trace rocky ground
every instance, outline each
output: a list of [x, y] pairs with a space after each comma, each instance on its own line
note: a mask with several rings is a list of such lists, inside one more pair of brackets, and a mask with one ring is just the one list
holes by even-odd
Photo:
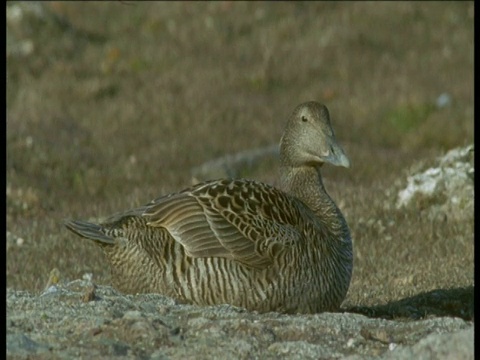
[[259, 314], [226, 305], [203, 307], [177, 304], [171, 299], [158, 295], [131, 295], [125, 296], [106, 286], [95, 286], [88, 280], [77, 280], [62, 286], [52, 285], [40, 296], [21, 291], [7, 290], [7, 358], [49, 359], [54, 358], [126, 358], [153, 359], [272, 359], [284, 358], [295, 359], [454, 359], [474, 359], [473, 322], [453, 317], [436, 317], [414, 321], [373, 318], [353, 313], [327, 313], [312, 315], [284, 315], [276, 313]]

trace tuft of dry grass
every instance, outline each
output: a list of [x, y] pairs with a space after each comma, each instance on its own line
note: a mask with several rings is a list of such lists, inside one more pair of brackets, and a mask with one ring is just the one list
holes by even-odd
[[[72, 2], [25, 3], [9, 2], [6, 12], [20, 9], [23, 18], [7, 17], [7, 286], [37, 292], [43, 289], [53, 268], [58, 268], [65, 279], [78, 279], [86, 272], [92, 273], [96, 282], [110, 283], [109, 269], [99, 249], [95, 245], [71, 236], [61, 225], [64, 218], [97, 218], [147, 202], [152, 198], [190, 185], [192, 168], [217, 156], [278, 143], [287, 116], [298, 103], [310, 100], [323, 101], [329, 108], [338, 139], [352, 160], [350, 170], [324, 167], [326, 187], [345, 213], [354, 238], [355, 264], [353, 280], [344, 306], [364, 313], [381, 314], [389, 304], [417, 303], [433, 291], [447, 291], [450, 297], [458, 296], [456, 290], [466, 288], [466, 305], [473, 286], [473, 213], [458, 221], [434, 222], [419, 215], [419, 209], [394, 210], [395, 194], [411, 165], [428, 160], [453, 147], [473, 142], [473, 2], [311, 2], [219, 2], [76, 3]], [[241, 175], [276, 184], [277, 164], [266, 163]], [[436, 99], [445, 92], [452, 98], [447, 107], [436, 107]]]

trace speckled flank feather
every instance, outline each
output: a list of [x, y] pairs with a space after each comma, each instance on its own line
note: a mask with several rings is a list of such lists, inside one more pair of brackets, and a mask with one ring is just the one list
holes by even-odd
[[76, 234], [92, 240], [102, 247], [111, 265], [114, 285], [124, 292], [155, 292], [174, 297], [183, 302], [205, 305], [226, 303], [264, 312], [311, 313], [338, 309], [348, 290], [352, 271], [352, 244], [348, 227], [340, 211], [325, 191], [320, 174], [320, 168], [325, 162], [348, 167], [349, 163], [343, 151], [336, 142], [326, 107], [314, 101], [297, 106], [290, 118], [281, 141], [282, 191], [269, 185], [246, 179], [208, 181], [180, 192], [160, 197], [144, 207], [118, 215], [100, 225], [79, 221], [68, 221], [65, 226]]

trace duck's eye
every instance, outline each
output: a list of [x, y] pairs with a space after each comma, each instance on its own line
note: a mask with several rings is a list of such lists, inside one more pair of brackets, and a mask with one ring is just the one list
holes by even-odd
[[302, 122], [307, 122], [308, 120], [306, 116], [302, 116], [301, 118]]

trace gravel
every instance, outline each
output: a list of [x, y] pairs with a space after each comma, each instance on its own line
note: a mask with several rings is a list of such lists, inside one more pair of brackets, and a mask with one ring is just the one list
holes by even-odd
[[57, 283], [49, 286], [41, 295], [7, 288], [7, 356], [12, 359], [81, 358], [198, 359], [338, 359], [342, 358], [355, 359], [451, 359], [455, 358], [474, 359], [473, 322], [451, 317], [436, 317], [413, 321], [372, 318], [352, 313], [326, 313], [311, 315], [287, 315], [276, 313], [261, 314], [226, 305], [203, 307], [175, 303], [173, 299], [156, 294], [124, 295], [107, 286], [98, 286], [92, 283], [90, 277], [64, 284]]

